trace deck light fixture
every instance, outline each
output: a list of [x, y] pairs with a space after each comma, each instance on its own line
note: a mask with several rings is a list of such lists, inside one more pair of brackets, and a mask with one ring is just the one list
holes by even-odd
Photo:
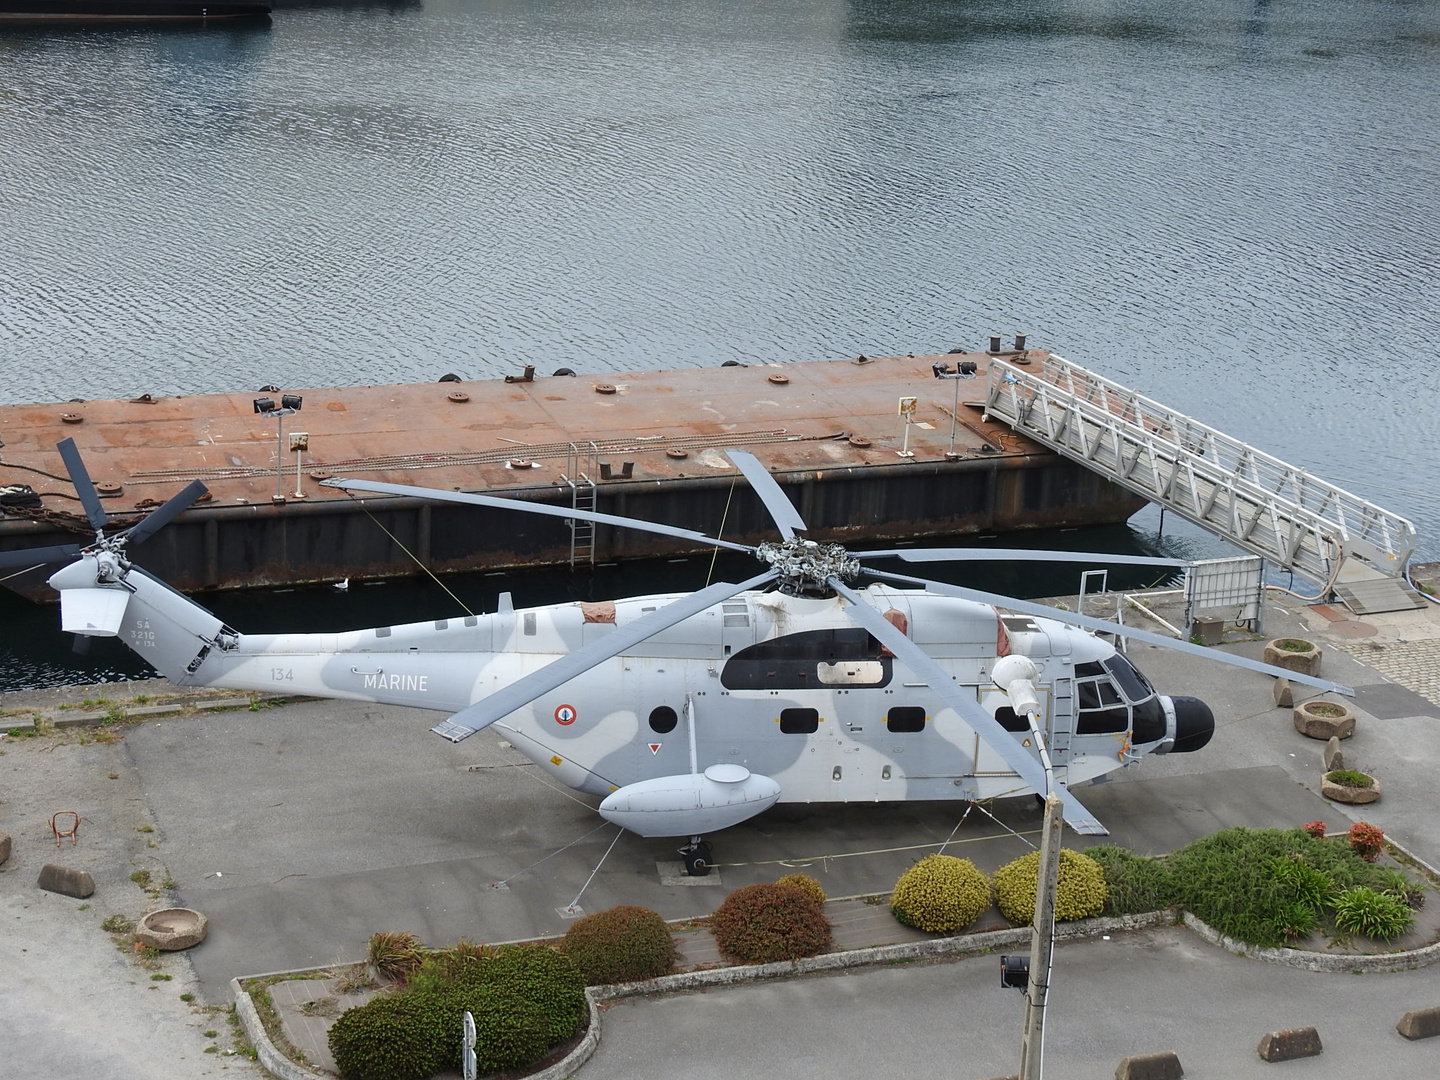
[[[302, 407], [303, 396], [294, 394], [283, 394], [278, 409], [273, 398], [265, 397], [253, 399], [252, 405], [256, 414], [276, 418], [277, 424], [276, 491], [272, 498], [272, 502], [278, 505], [286, 501], [283, 491], [283, 425], [284, 417], [300, 411]], [[299, 489], [298, 472], [296, 498], [303, 498], [305, 494]]]
[[972, 361], [957, 361], [953, 373], [946, 361], [940, 360], [932, 364], [933, 375], [938, 379], [947, 379], [955, 381], [955, 392], [952, 410], [951, 445], [945, 456], [948, 461], [957, 460], [960, 456], [956, 449], [956, 443], [958, 419], [958, 404], [959, 380], [976, 378], [977, 364]]

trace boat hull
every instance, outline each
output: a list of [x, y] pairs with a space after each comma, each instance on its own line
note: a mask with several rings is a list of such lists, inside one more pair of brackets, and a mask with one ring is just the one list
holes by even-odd
[[192, 0], [38, 0], [19, 0], [19, 2], [0, 3], [0, 22], [189, 22], [264, 17], [271, 12], [271, 4], [267, 2], [229, 2], [222, 0], [199, 2]]

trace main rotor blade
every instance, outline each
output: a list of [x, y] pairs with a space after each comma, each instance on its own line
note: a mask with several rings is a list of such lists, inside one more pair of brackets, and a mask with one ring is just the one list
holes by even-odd
[[1232, 666], [1284, 678], [1350, 697], [1356, 694], [1352, 687], [1165, 636], [1137, 628], [983, 591], [873, 570], [867, 567], [865, 572], [875, 577], [905, 585], [920, 586], [933, 593], [953, 596], [1082, 627], [1088, 629], [1141, 641]]
[[431, 729], [453, 742], [458, 742], [504, 717], [564, 683], [687, 618], [747, 590], [757, 588], [775, 579], [779, 575], [773, 569], [740, 584], [720, 582], [667, 605], [605, 635], [601, 638], [570, 653], [456, 713]]
[[[1043, 794], [1047, 789], [1044, 769], [978, 702], [967, 695], [933, 658], [837, 577], [830, 577], [829, 584], [852, 605], [845, 611], [878, 639], [934, 692], [959, 713], [962, 719], [1027, 783], [1038, 793]], [[1088, 835], [1108, 835], [1108, 830], [1058, 781], [1054, 789], [1063, 802], [1065, 819], [1077, 833]]]
[[209, 491], [206, 485], [199, 480], [195, 480], [124, 534], [128, 542], [136, 544], [143, 543]]
[[712, 537], [696, 531], [638, 519], [514, 499], [378, 482], [337, 478], [323, 481], [321, 485], [349, 491], [359, 491], [408, 496], [551, 516], [567, 519], [585, 520], [695, 541], [753, 554], [754, 548]]
[[985, 561], [990, 560], [1075, 563], [1092, 562], [1105, 564], [1180, 567], [1188, 565], [1190, 561], [1181, 559], [1086, 552], [993, 548], [904, 548], [900, 549], [857, 552], [852, 554], [859, 560], [890, 557], [909, 562]]
[[19, 550], [0, 551], [0, 569], [16, 566], [26, 566], [37, 567], [65, 560], [78, 553], [82, 549], [77, 545], [72, 544]]
[[725, 453], [741, 472], [769, 512], [777, 527], [786, 540], [792, 539], [796, 530], [807, 531], [808, 527], [784, 491], [765, 467], [749, 452], [729, 448]]
[[91, 526], [97, 533], [101, 532], [109, 519], [101, 504], [99, 496], [73, 439], [67, 438], [56, 445], [59, 451]]

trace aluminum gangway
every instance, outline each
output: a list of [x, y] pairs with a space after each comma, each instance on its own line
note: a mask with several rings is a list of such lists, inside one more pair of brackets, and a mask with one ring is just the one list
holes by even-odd
[[1358, 560], [1373, 570], [1367, 576], [1401, 579], [1417, 537], [1410, 521], [1054, 354], [1034, 350], [1007, 359], [996, 357], [990, 362], [985, 412], [1021, 433], [1284, 569], [1292, 569], [1330, 587], [1340, 575], [1341, 567]]

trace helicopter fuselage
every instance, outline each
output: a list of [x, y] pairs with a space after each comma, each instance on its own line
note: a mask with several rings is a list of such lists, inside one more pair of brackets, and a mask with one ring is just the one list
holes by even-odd
[[[579, 675], [493, 725], [538, 766], [572, 788], [600, 796], [655, 778], [692, 775], [715, 765], [735, 765], [776, 782], [782, 803], [984, 799], [1033, 791], [965, 721], [866, 631], [846, 618], [838, 600], [751, 591], [711, 607]], [[130, 600], [117, 635], [173, 679], [188, 684], [355, 699], [452, 713], [675, 599], [665, 594], [597, 604], [565, 604], [330, 634], [239, 635], [216, 626], [186, 636], [167, 611], [205, 611], [152, 578], [130, 576], [143, 587]], [[1030, 747], [1030, 732], [988, 676], [996, 657], [1012, 652], [1030, 656], [1038, 668], [1046, 737], [1059, 779], [1072, 785], [1176, 745], [1174, 701], [1158, 695], [1108, 641], [1048, 619], [1009, 615], [970, 601], [876, 585], [861, 594], [919, 645], [1023, 746]]]

